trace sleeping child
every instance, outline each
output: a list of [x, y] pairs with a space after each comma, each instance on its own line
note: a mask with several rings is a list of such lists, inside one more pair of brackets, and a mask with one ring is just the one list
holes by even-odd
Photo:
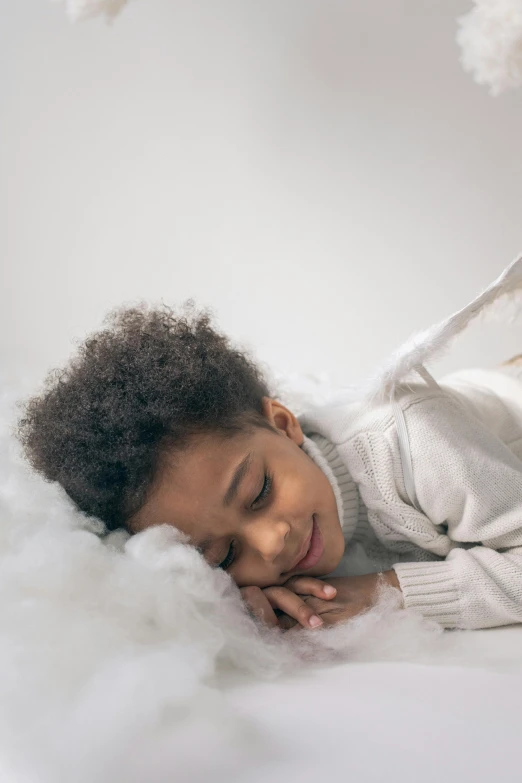
[[521, 258], [469, 306], [405, 344], [369, 387], [356, 396], [343, 395], [297, 416], [273, 396], [254, 361], [215, 328], [208, 314], [187, 306], [179, 314], [166, 307], [125, 307], [110, 315], [104, 328], [87, 339], [65, 369], [51, 373], [42, 393], [27, 401], [18, 432], [30, 464], [47, 480], [58, 482], [80, 510], [103, 521], [109, 531], [122, 527], [132, 534], [163, 523], [177, 527], [212, 567], [225, 569], [238, 586], [250, 610], [269, 626], [319, 628], [349, 619], [373, 606], [384, 583], [400, 591], [402, 604], [447, 628], [476, 629], [522, 622], [522, 365], [517, 358], [496, 368], [463, 371], [436, 382], [423, 365], [492, 301], [522, 287]]

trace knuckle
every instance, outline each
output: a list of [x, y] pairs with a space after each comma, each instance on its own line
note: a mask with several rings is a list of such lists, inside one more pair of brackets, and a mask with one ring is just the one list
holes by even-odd
[[251, 600], [257, 598], [262, 592], [260, 588], [256, 586], [247, 586], [240, 589], [240, 591], [244, 599]]
[[322, 590], [324, 586], [323, 582], [317, 578], [298, 575], [285, 582], [287, 583], [284, 584], [294, 592], [303, 594], [308, 593], [312, 593], [313, 591]]
[[279, 598], [285, 595], [287, 592], [286, 588], [279, 586], [271, 586], [263, 589], [262, 591], [273, 598]]

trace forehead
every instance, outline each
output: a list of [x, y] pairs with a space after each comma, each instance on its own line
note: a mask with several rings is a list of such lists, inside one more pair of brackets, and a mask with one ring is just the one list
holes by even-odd
[[172, 524], [183, 529], [191, 527], [196, 520], [207, 519], [222, 502], [236, 467], [249, 454], [256, 455], [256, 433], [239, 433], [231, 437], [215, 434], [198, 435], [193, 437], [187, 447], [179, 452], [166, 452], [160, 461], [156, 476], [150, 488], [146, 501], [130, 522], [133, 531], [138, 532], [152, 525], [165, 524]]

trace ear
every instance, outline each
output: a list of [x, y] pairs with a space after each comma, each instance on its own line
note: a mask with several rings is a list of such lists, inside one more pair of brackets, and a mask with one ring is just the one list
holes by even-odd
[[304, 436], [299, 422], [293, 413], [278, 401], [268, 397], [263, 397], [262, 406], [264, 415], [277, 430], [288, 437], [299, 446], [303, 445]]

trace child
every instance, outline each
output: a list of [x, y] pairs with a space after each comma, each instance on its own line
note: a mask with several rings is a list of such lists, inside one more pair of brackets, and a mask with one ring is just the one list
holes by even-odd
[[[226, 569], [242, 591], [244, 598], [266, 623], [288, 627], [296, 622], [310, 628], [345, 620], [372, 606], [383, 581], [401, 590], [403, 603], [448, 628], [482, 628], [522, 622], [522, 387], [516, 362], [494, 370], [477, 370], [456, 374], [437, 385], [422, 365], [482, 309], [500, 296], [522, 286], [522, 258], [468, 307], [405, 346], [375, 384], [381, 397], [340, 400], [297, 417], [271, 395], [256, 365], [213, 328], [207, 315], [189, 311], [178, 317], [169, 309], [124, 308], [111, 317], [105, 329], [88, 338], [67, 369], [50, 375], [44, 393], [28, 401], [19, 432], [28, 460], [47, 479], [59, 482], [80, 509], [103, 520], [109, 530], [122, 526], [134, 533], [159, 524], [173, 525], [187, 534], [211, 565]], [[361, 551], [366, 561], [365, 574], [353, 575]], [[400, 384], [416, 369], [418, 381]]]

